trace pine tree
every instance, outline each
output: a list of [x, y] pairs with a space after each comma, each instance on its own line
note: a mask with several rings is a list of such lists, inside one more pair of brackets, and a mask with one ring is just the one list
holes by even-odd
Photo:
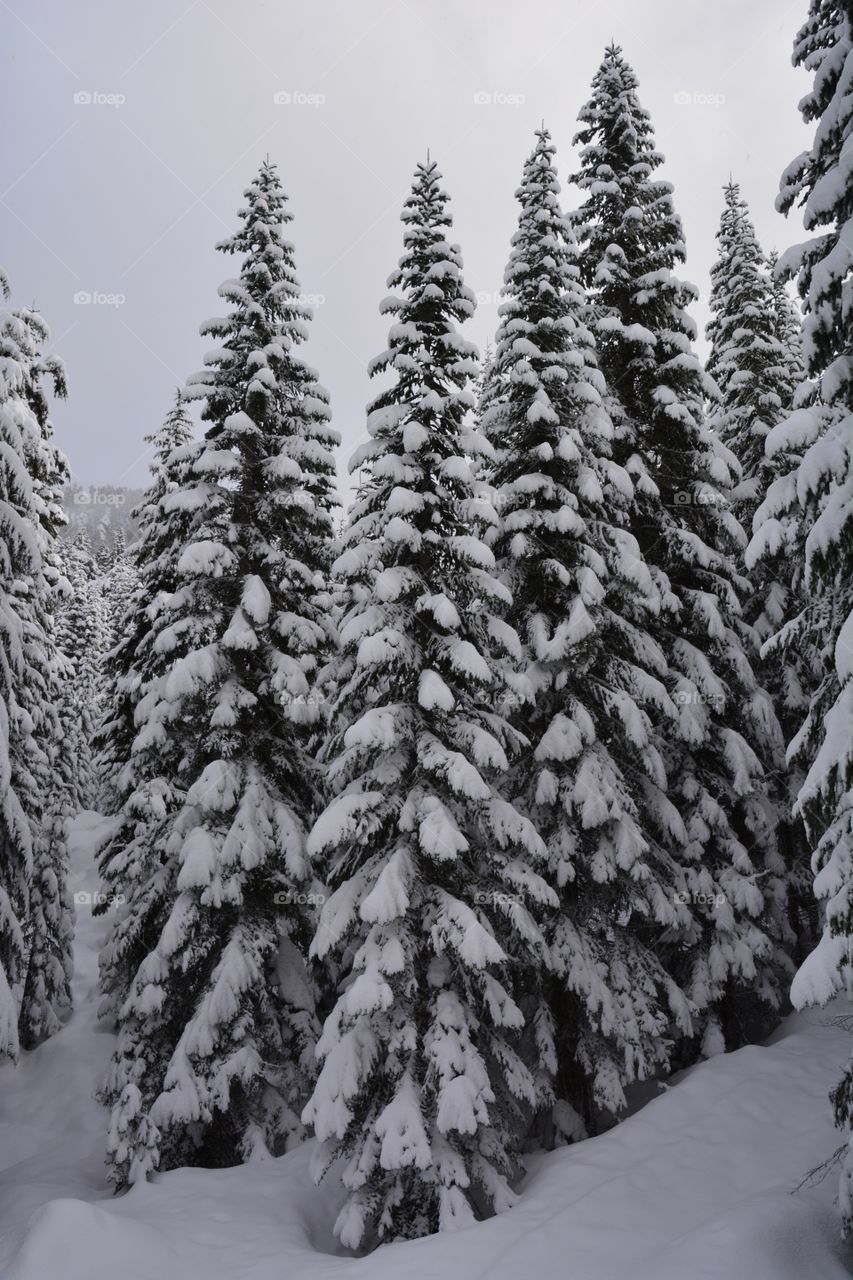
[[[0, 437], [3, 447], [0, 451], [0, 685], [0, 921], [0, 1055], [17, 1059], [19, 1045], [16, 989], [23, 975], [25, 956], [22, 924], [28, 912], [32, 864], [32, 838], [25, 808], [33, 793], [28, 778], [21, 778], [16, 752], [22, 713], [18, 698], [25, 664], [23, 629], [16, 602], [17, 583], [38, 563], [32, 482], [24, 465], [25, 434], [33, 431], [32, 415], [27, 413], [22, 394], [29, 331], [12, 311], [0, 310]], [[6, 277], [0, 273], [0, 288], [5, 299], [10, 295]]]
[[[167, 656], [158, 652], [153, 643], [156, 632], [153, 620], [180, 582], [176, 563], [192, 525], [192, 514], [173, 504], [173, 496], [186, 486], [197, 451], [193, 446], [193, 426], [178, 389], [173, 407], [158, 430], [145, 438], [152, 450], [152, 484], [132, 515], [138, 526], [138, 538], [127, 552], [132, 568], [132, 586], [121, 613], [115, 600], [111, 604], [113, 642], [105, 658], [103, 712], [92, 739], [102, 782], [101, 803], [107, 813], [117, 814], [138, 785], [143, 758], [138, 756], [126, 777], [121, 774], [131, 760], [136, 733], [134, 716], [143, 692], [154, 678], [166, 670]], [[128, 834], [117, 832], [114, 844], [123, 848]], [[110, 859], [109, 847], [102, 858], [102, 875]], [[155, 774], [159, 769], [159, 760], [155, 759]]]
[[110, 650], [117, 641], [119, 625], [127, 610], [129, 602], [138, 581], [135, 561], [128, 548], [123, 530], [119, 528], [108, 561], [103, 572], [101, 589], [106, 608], [107, 634], [107, 645]]
[[[477, 371], [475, 348], [456, 329], [473, 313], [473, 295], [463, 282], [459, 249], [445, 239], [451, 220], [436, 163], [419, 164], [403, 212], [404, 252], [381, 310], [393, 318], [388, 349], [369, 366], [372, 376], [388, 370], [394, 381], [369, 407], [368, 435], [350, 464], [363, 475], [337, 568], [352, 594], [341, 629], [341, 674], [326, 759], [335, 797], [312, 831], [308, 850], [329, 862], [330, 887], [312, 950], [320, 959], [331, 954], [350, 969], [317, 1046], [323, 1066], [305, 1117], [320, 1139], [316, 1175], [340, 1156], [348, 1198], [334, 1230], [351, 1247], [463, 1225], [514, 1200], [509, 1184], [537, 1093], [534, 1071], [520, 1056], [521, 1002], [548, 956], [536, 915], [556, 897], [536, 871], [546, 852], [540, 837], [500, 790], [510, 757], [523, 745], [506, 721], [504, 695], [513, 689], [519, 638], [498, 616], [508, 595], [494, 575], [494, 557], [470, 531], [478, 507], [473, 468], [489, 447], [465, 417], [474, 404], [469, 381]], [[543, 1026], [539, 1055], [545, 1062], [554, 1054]]]
[[781, 415], [790, 378], [783, 376], [788, 353], [778, 334], [780, 301], [773, 283], [765, 271], [765, 259], [738, 184], [731, 181], [724, 187], [725, 205], [717, 237], [718, 257], [711, 271], [711, 319], [705, 332], [711, 347], [706, 369], [718, 386], [722, 400], [709, 416], [709, 427], [718, 434], [737, 459], [741, 476], [732, 496], [734, 514], [746, 530], [751, 531], [754, 513], [767, 486], [765, 471], [769, 464], [764, 451], [765, 437]]
[[784, 894], [784, 871], [774, 834], [779, 818], [769, 797], [761, 756], [771, 759], [781, 748], [781, 735], [769, 695], [757, 683], [749, 655], [753, 640], [739, 603], [749, 584], [734, 568], [746, 537], [728, 504], [737, 462], [702, 423], [702, 406], [708, 386], [691, 344], [696, 330], [685, 309], [696, 293], [673, 273], [686, 254], [670, 185], [654, 176], [664, 159], [656, 150], [651, 122], [638, 100], [636, 77], [617, 46], [610, 46], [594, 79], [592, 98], [580, 113], [580, 168], [574, 179], [587, 198], [572, 219], [579, 237], [581, 276], [590, 293], [600, 366], [609, 389], [605, 402], [614, 424], [614, 459], [626, 468], [634, 483], [631, 525], [664, 604], [652, 634], [668, 662], [670, 693], [678, 713], [678, 726], [660, 738], [671, 798], [685, 825], [687, 842], [675, 841], [674, 854], [683, 864], [692, 925], [666, 933], [672, 971], [699, 1011], [705, 1053], [752, 1035], [754, 1018], [778, 1007], [786, 962], [780, 945], [789, 941]]
[[170, 601], [183, 582], [177, 563], [195, 528], [194, 505], [183, 496], [193, 480], [192, 468], [203, 447], [193, 440], [193, 426], [178, 391], [174, 406], [159, 429], [146, 439], [153, 449], [151, 485], [135, 512], [140, 534], [131, 552], [139, 578], [117, 629], [118, 639], [107, 660], [107, 690], [104, 714], [96, 735], [98, 770], [104, 778], [107, 808], [117, 819], [110, 838], [98, 854], [103, 892], [97, 911], [116, 910], [100, 959], [102, 1000], [100, 1015], [116, 1017], [128, 995], [133, 979], [149, 951], [151, 939], [162, 932], [175, 891], [176, 861], [151, 854], [166, 818], [178, 811], [186, 789], [181, 777], [182, 737], [159, 731], [139, 732], [138, 714], [145, 722], [157, 693], [157, 684], [170, 670], [171, 649], [158, 644], [158, 635], [171, 623]]
[[587, 1129], [598, 1107], [617, 1112], [624, 1104], [623, 1084], [666, 1063], [671, 1022], [688, 1034], [692, 1026], [688, 1001], [666, 972], [651, 945], [654, 927], [676, 927], [690, 915], [679, 902], [680, 870], [657, 833], [674, 822], [653, 725], [664, 715], [676, 718], [664, 681], [667, 664], [647, 630], [662, 604], [636, 540], [627, 528], [634, 488], [626, 470], [612, 460], [612, 424], [601, 402], [605, 389], [585, 315], [588, 304], [578, 276], [576, 240], [560, 208], [553, 144], [543, 128], [526, 165], [517, 197], [522, 207], [506, 274], [493, 377], [502, 394], [484, 423], [499, 457], [493, 475], [502, 520], [492, 546], [514, 602], [507, 618], [523, 639], [533, 700], [519, 707], [516, 722], [532, 745], [513, 772], [520, 800], [549, 849], [550, 877], [561, 888], [561, 909], [548, 927], [556, 974], [548, 991], [558, 1041], [557, 1124], [576, 1135], [578, 1110]]
[[62, 398], [67, 392], [64, 367], [58, 357], [42, 354], [49, 332], [40, 314], [22, 312], [33, 335], [35, 346], [25, 393], [38, 428], [27, 457], [35, 497], [41, 573], [31, 578], [27, 595], [28, 628], [31, 638], [27, 682], [37, 763], [38, 802], [29, 812], [34, 835], [30, 912], [26, 930], [27, 966], [19, 1017], [20, 1044], [29, 1049], [56, 1032], [72, 1003], [74, 911], [67, 885], [67, 827], [76, 809], [73, 781], [73, 762], [68, 755], [59, 703], [67, 674], [57, 644], [56, 617], [65, 587], [57, 535], [65, 520], [61, 497], [69, 476], [68, 464], [54, 443], [44, 379], [50, 377], [55, 393]]
[[[731, 181], [724, 188], [725, 204], [717, 239], [720, 253], [712, 269], [711, 319], [706, 331], [711, 346], [707, 369], [719, 388], [720, 400], [713, 406], [707, 423], [736, 457], [739, 475], [732, 496], [733, 511], [747, 533], [751, 533], [756, 510], [779, 470], [779, 462], [764, 453], [768, 433], [790, 410], [802, 369], [799, 327], [783, 285], [767, 275], [766, 262], [738, 185]], [[750, 655], [762, 682], [772, 696], [782, 730], [768, 782], [781, 817], [791, 810], [803, 777], [786, 769], [783, 745], [802, 716], [814, 678], [814, 656], [810, 649], [797, 653]], [[802, 566], [781, 558], [771, 566], [768, 560], [750, 571], [750, 593], [744, 605], [744, 617], [754, 629], [759, 646], [778, 629], [802, 588]], [[784, 816], [777, 829], [777, 838], [787, 864], [790, 914], [796, 923], [797, 949], [801, 957], [813, 944], [815, 926], [802, 821]]]
[[[850, 181], [850, 150], [853, 145], [853, 11], [848, 3], [812, 0], [808, 18], [795, 40], [794, 63], [813, 72], [813, 87], [799, 105], [805, 121], [816, 124], [812, 146], [792, 163], [783, 175], [777, 207], [786, 214], [797, 204], [812, 238], [788, 251], [778, 264], [781, 279], [795, 277], [804, 306], [803, 353], [812, 386], [804, 390], [793, 413], [773, 429], [766, 441], [768, 457], [790, 465], [772, 484], [757, 515], [751, 556], [777, 556], [790, 545], [805, 562], [805, 605], [789, 617], [774, 641], [784, 652], [822, 640], [832, 661], [812, 693], [805, 718], [789, 747], [789, 756], [808, 770], [797, 801], [811, 843], [816, 895], [826, 915], [822, 939], [797, 974], [792, 991], [794, 1005], [822, 1004], [839, 990], [853, 991], [853, 360], [849, 229], [853, 222], [853, 185]], [[849, 1136], [853, 1119], [853, 1061], [833, 1094], [836, 1124]], [[850, 1138], [841, 1176], [840, 1201], [844, 1231], [853, 1231], [853, 1142]]]
[[177, 586], [154, 613], [151, 648], [166, 659], [165, 670], [144, 690], [134, 716], [139, 729], [132, 753], [150, 752], [140, 804], [145, 816], [131, 847], [114, 851], [109, 875], [118, 895], [125, 875], [146, 916], [146, 954], [130, 977], [109, 978], [129, 992], [118, 1010], [119, 1038], [105, 1095], [113, 1110], [107, 1150], [117, 1185], [137, 1181], [151, 1170], [185, 1163], [230, 1164], [261, 1148], [277, 1151], [301, 1131], [298, 1119], [314, 1054], [314, 1013], [304, 960], [311, 923], [304, 832], [313, 810], [317, 783], [306, 744], [317, 712], [309, 697], [325, 633], [318, 603], [325, 588], [321, 563], [331, 527], [332, 432], [326, 394], [296, 352], [310, 314], [300, 301], [291, 245], [282, 234], [291, 218], [275, 167], [266, 161], [247, 191], [238, 232], [219, 247], [240, 257], [240, 275], [221, 286], [230, 313], [201, 327], [218, 341], [205, 370], [188, 383], [187, 396], [200, 399], [206, 430], [182, 488], [161, 498], [162, 509], [189, 522], [185, 540], [177, 551]]
[[772, 250], [767, 259], [767, 266], [774, 294], [775, 334], [785, 351], [785, 357], [780, 370], [779, 387], [784, 410], [789, 411], [793, 408], [796, 393], [806, 377], [802, 348], [802, 316], [798, 307], [788, 292], [785, 281], [777, 269], [778, 255]]
[[[0, 825], [0, 1054], [16, 1058], [19, 1044], [28, 1048], [57, 1028], [60, 1013], [70, 1004], [70, 941], [74, 917], [66, 889], [64, 827], [55, 821], [48, 798], [59, 790], [53, 776], [60, 743], [53, 703], [57, 676], [52, 631], [52, 614], [59, 577], [54, 541], [61, 514], [61, 494], [68, 468], [52, 442], [44, 377], [51, 378], [58, 395], [65, 395], [64, 371], [58, 359], [41, 354], [49, 333], [40, 315], [32, 310], [3, 310], [0, 314], [0, 438], [3, 444], [0, 477], [2, 552], [0, 556], [0, 794], [3, 798]], [[8, 296], [5, 277], [0, 276], [0, 289]]]
[[73, 813], [94, 807], [101, 788], [99, 773], [93, 754], [93, 742], [98, 719], [102, 712], [104, 643], [103, 608], [94, 562], [85, 530], [81, 530], [62, 545], [61, 561], [66, 583], [65, 590], [61, 593], [56, 612], [56, 642], [64, 665], [56, 693], [57, 708], [61, 727], [63, 750], [63, 767], [67, 770], [65, 786], [70, 790], [70, 805]]

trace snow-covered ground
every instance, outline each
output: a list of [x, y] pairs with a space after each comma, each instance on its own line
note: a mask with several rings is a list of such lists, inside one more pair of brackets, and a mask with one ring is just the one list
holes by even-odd
[[[821, 1011], [791, 1016], [766, 1047], [751, 1047], [700, 1065], [623, 1124], [601, 1137], [535, 1160], [517, 1207], [502, 1216], [456, 1234], [382, 1248], [367, 1258], [339, 1257], [330, 1229], [343, 1196], [330, 1178], [319, 1190], [309, 1180], [307, 1147], [283, 1158], [220, 1171], [179, 1170], [114, 1200], [103, 1182], [104, 1116], [93, 1097], [111, 1049], [111, 1037], [95, 1022], [97, 953], [104, 921], [78, 905], [76, 1013], [60, 1034], [12, 1068], [0, 1069], [0, 1272], [5, 1280], [342, 1280], [516, 1280], [520, 1277], [571, 1280], [841, 1280], [853, 1272], [853, 1251], [840, 1243], [834, 1205], [835, 1175], [793, 1194], [803, 1175], [839, 1145], [826, 1098], [850, 1050], [850, 1039]], [[82, 814], [74, 831], [72, 888], [77, 892], [95, 889], [91, 852], [101, 818]]]

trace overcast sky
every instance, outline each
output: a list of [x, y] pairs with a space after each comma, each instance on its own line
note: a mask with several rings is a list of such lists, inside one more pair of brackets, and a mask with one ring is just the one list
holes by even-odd
[[387, 325], [377, 310], [402, 247], [399, 214], [415, 165], [429, 146], [444, 175], [469, 284], [482, 298], [468, 335], [481, 345], [496, 330], [498, 293], [516, 215], [514, 192], [535, 130], [543, 116], [556, 144], [566, 206], [572, 205], [575, 121], [606, 43], [615, 38], [639, 75], [641, 100], [651, 114], [686, 234], [689, 277], [704, 296], [693, 312], [702, 327], [724, 183], [731, 174], [741, 183], [764, 247], [784, 248], [803, 237], [798, 217], [786, 221], [773, 210], [780, 172], [809, 140], [796, 108], [808, 78], [789, 64], [793, 36], [806, 14], [803, 0], [339, 0], [0, 0], [1, 97], [4, 141], [0, 196], [1, 263], [10, 279], [15, 303], [38, 305], [67, 366], [71, 396], [54, 413], [57, 435], [78, 482], [143, 485], [147, 475], [143, 437], [159, 425], [180, 382], [199, 368], [209, 343], [198, 336], [199, 322], [222, 311], [216, 287], [237, 269], [213, 245], [233, 229], [243, 190], [266, 153], [277, 163], [296, 218], [290, 227], [302, 289], [318, 302], [306, 355], [330, 391], [345, 462], [364, 432], [368, 360], [384, 348]]

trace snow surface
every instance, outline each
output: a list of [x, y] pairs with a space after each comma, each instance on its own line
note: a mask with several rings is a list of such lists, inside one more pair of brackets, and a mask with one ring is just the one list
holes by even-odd
[[[850, 1053], [850, 1037], [830, 1020], [849, 1006], [791, 1015], [767, 1045], [721, 1055], [690, 1070], [630, 1118], [600, 1137], [533, 1159], [517, 1206], [487, 1223], [425, 1240], [383, 1247], [365, 1259], [341, 1256], [331, 1228], [345, 1196], [332, 1174], [316, 1189], [308, 1168], [314, 1144], [308, 1144], [277, 1160], [260, 1160], [232, 1170], [175, 1170], [114, 1199], [105, 1185], [103, 1155], [106, 1116], [93, 1098], [112, 1048], [113, 1036], [96, 1022], [97, 951], [105, 923], [84, 903], [78, 905], [74, 1017], [54, 1038], [0, 1073], [0, 1274], [4, 1280], [382, 1280], [516, 1280], [520, 1276], [559, 1280], [843, 1280], [853, 1269], [853, 1250], [839, 1241], [834, 1174], [793, 1194], [802, 1177], [840, 1145], [826, 1098]], [[107, 827], [97, 814], [83, 813], [73, 829], [71, 889], [76, 893], [96, 889], [93, 852]]]

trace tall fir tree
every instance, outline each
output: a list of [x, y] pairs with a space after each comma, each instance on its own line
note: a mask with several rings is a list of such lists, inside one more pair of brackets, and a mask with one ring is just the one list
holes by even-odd
[[174, 406], [159, 429], [146, 438], [152, 449], [151, 484], [135, 512], [139, 535], [131, 550], [138, 580], [117, 627], [118, 639], [107, 658], [104, 712], [94, 740], [106, 811], [117, 819], [106, 844], [98, 851], [104, 896], [99, 911], [114, 910], [111, 926], [100, 957], [102, 999], [100, 1014], [116, 1018], [138, 969], [150, 949], [150, 940], [162, 932], [175, 891], [175, 861], [152, 856], [151, 848], [166, 818], [175, 812], [186, 789], [179, 774], [183, 747], [180, 736], [139, 732], [138, 711], [144, 722], [152, 698], [156, 696], [156, 683], [169, 669], [171, 652], [156, 643], [159, 632], [170, 623], [169, 602], [182, 583], [177, 563], [195, 525], [194, 510], [179, 497], [192, 480], [192, 466], [203, 446], [193, 439], [193, 426], [178, 391]]
[[593, 80], [593, 96], [580, 113], [580, 167], [574, 178], [586, 199], [572, 218], [581, 248], [580, 269], [591, 298], [591, 318], [608, 392], [605, 402], [614, 424], [614, 458], [628, 470], [634, 484], [631, 525], [664, 604], [652, 635], [665, 656], [678, 724], [659, 738], [671, 797], [685, 825], [687, 842], [675, 841], [674, 855], [683, 863], [691, 925], [666, 934], [672, 972], [696, 1006], [706, 1054], [754, 1035], [780, 1004], [790, 931], [785, 900], [785, 869], [774, 837], [780, 816], [771, 800], [762, 759], [773, 759], [781, 748], [781, 734], [769, 694], [757, 683], [750, 660], [753, 638], [740, 606], [749, 585], [734, 567], [746, 537], [728, 503], [738, 467], [731, 453], [706, 429], [702, 413], [707, 384], [692, 346], [696, 328], [685, 310], [696, 292], [673, 272], [685, 256], [681, 224], [673, 206], [671, 186], [655, 175], [664, 159], [655, 148], [652, 125], [637, 96], [637, 79], [617, 45], [610, 46]]
[[67, 883], [67, 837], [69, 820], [77, 811], [74, 783], [75, 762], [68, 755], [60, 706], [67, 673], [58, 642], [57, 615], [67, 588], [57, 536], [66, 519], [61, 500], [69, 475], [68, 464], [54, 442], [45, 382], [49, 378], [58, 397], [67, 395], [64, 365], [58, 357], [43, 352], [50, 334], [42, 317], [35, 311], [20, 312], [33, 337], [34, 348], [26, 382], [26, 398], [38, 428], [27, 454], [27, 465], [33, 480], [41, 570], [30, 577], [27, 590], [27, 626], [30, 638], [27, 684], [37, 767], [38, 803], [29, 812], [33, 833], [33, 873], [26, 935], [27, 966], [19, 1017], [20, 1042], [23, 1048], [31, 1048], [57, 1031], [72, 1002], [74, 911]]
[[522, 207], [506, 274], [493, 374], [497, 403], [486, 413], [484, 425], [498, 456], [492, 477], [499, 497], [500, 522], [492, 545], [514, 602], [507, 618], [522, 637], [533, 695], [515, 715], [531, 746], [512, 771], [519, 799], [547, 846], [551, 879], [560, 886], [561, 906], [548, 925], [555, 975], [546, 983], [558, 1046], [556, 1126], [576, 1135], [578, 1111], [587, 1130], [600, 1108], [616, 1113], [625, 1103], [623, 1085], [666, 1064], [673, 1022], [684, 1036], [692, 1030], [689, 1001], [665, 970], [653, 946], [658, 930], [690, 924], [690, 911], [679, 901], [684, 877], [660, 833], [684, 839], [683, 824], [666, 796], [666, 775], [655, 737], [656, 722], [677, 716], [666, 687], [666, 661], [650, 633], [663, 602], [628, 524], [634, 486], [625, 468], [612, 459], [613, 427], [602, 402], [606, 386], [597, 365], [571, 225], [561, 211], [553, 144], [543, 128], [525, 167], [517, 198]]
[[[804, 306], [803, 353], [812, 387], [805, 389], [794, 412], [771, 431], [766, 443], [768, 456], [791, 465], [771, 486], [757, 516], [751, 557], [776, 556], [790, 545], [804, 558], [806, 605], [788, 619], [775, 640], [785, 650], [811, 644], [816, 633], [822, 637], [832, 661], [813, 692], [803, 722], [789, 747], [789, 756], [808, 770], [797, 800], [811, 842], [816, 895], [825, 913], [821, 941], [799, 970], [791, 994], [796, 1006], [825, 1002], [839, 990], [853, 995], [853, 264], [850, 247], [853, 209], [850, 157], [853, 146], [853, 7], [833, 0], [811, 0], [808, 18], [795, 39], [794, 63], [813, 73], [812, 89], [799, 104], [804, 120], [815, 125], [812, 146], [793, 161], [783, 176], [777, 206], [785, 214], [798, 204], [810, 239], [788, 251], [779, 262], [780, 278], [795, 277]], [[835, 1118], [848, 1143], [840, 1180], [840, 1202], [844, 1232], [853, 1231], [853, 1060], [833, 1095]]]
[[782, 343], [785, 353], [779, 385], [784, 409], [789, 410], [793, 407], [795, 396], [806, 377], [803, 355], [802, 315], [798, 305], [790, 295], [784, 278], [777, 269], [778, 255], [774, 249], [767, 257], [767, 267], [773, 288], [776, 338]]
[[738, 463], [740, 474], [732, 496], [733, 511], [744, 528], [751, 532], [754, 513], [768, 484], [764, 473], [769, 464], [763, 447], [767, 434], [784, 411], [792, 377], [786, 370], [788, 351], [778, 332], [781, 320], [776, 286], [766, 272], [765, 259], [738, 184], [730, 180], [724, 188], [725, 205], [717, 235], [718, 256], [711, 270], [710, 321], [705, 332], [711, 347], [706, 368], [719, 389], [721, 398], [709, 417], [709, 425], [732, 451]]
[[[160, 428], [145, 438], [152, 451], [152, 483], [132, 515], [138, 527], [138, 536], [127, 552], [133, 566], [134, 584], [122, 612], [116, 616], [115, 600], [112, 605], [113, 622], [104, 619], [115, 639], [105, 657], [103, 711], [92, 738], [101, 782], [101, 805], [107, 813], [117, 814], [137, 785], [136, 762], [126, 777], [121, 773], [130, 763], [136, 736], [135, 713], [142, 694], [153, 679], [164, 671], [168, 659], [152, 645], [157, 631], [152, 621], [179, 584], [177, 561], [192, 524], [192, 513], [172, 505], [173, 496], [185, 487], [197, 450], [193, 448], [193, 424], [177, 389], [174, 404]], [[109, 849], [104, 852], [102, 872], [110, 861]], [[116, 834], [116, 846], [124, 844], [125, 837]]]
[[60, 598], [56, 615], [56, 642], [65, 665], [57, 694], [57, 707], [62, 730], [63, 750], [67, 766], [67, 779], [73, 811], [94, 808], [103, 788], [94, 748], [96, 728], [103, 711], [105, 643], [106, 635], [103, 600], [94, 560], [85, 530], [81, 530], [63, 543], [61, 553], [62, 567], [67, 586]]
[[[368, 435], [350, 465], [363, 476], [336, 568], [352, 595], [343, 623], [340, 677], [326, 761], [335, 796], [311, 832], [309, 850], [326, 864], [333, 893], [324, 905], [312, 953], [335, 957], [349, 969], [318, 1046], [323, 1068], [305, 1115], [319, 1139], [317, 1177], [338, 1157], [348, 1196], [334, 1230], [348, 1247], [457, 1227], [510, 1205], [523, 1134], [538, 1100], [535, 1066], [521, 1058], [522, 1007], [548, 954], [536, 916], [557, 899], [535, 868], [545, 861], [545, 847], [530, 823], [502, 793], [509, 759], [523, 744], [506, 720], [504, 694], [519, 688], [511, 666], [520, 657], [517, 635], [499, 616], [508, 594], [495, 576], [493, 555], [470, 531], [480, 504], [473, 469], [489, 447], [465, 416], [474, 404], [469, 381], [477, 373], [476, 350], [456, 329], [473, 314], [474, 297], [463, 281], [459, 248], [446, 240], [451, 219], [435, 162], [418, 165], [404, 212], [404, 252], [381, 310], [393, 318], [388, 349], [369, 366], [372, 375], [388, 371], [394, 380], [369, 406]], [[547, 1065], [554, 1056], [549, 1027], [540, 1021], [536, 1056]]]
[[[51, 378], [59, 395], [65, 391], [62, 363], [42, 354], [48, 335], [43, 319], [34, 310], [0, 310], [0, 545], [0, 897], [0, 1054], [16, 1059], [20, 1043], [29, 1047], [57, 1028], [59, 1016], [69, 1003], [70, 943], [73, 914], [66, 890], [64, 829], [53, 823], [47, 798], [58, 788], [52, 775], [59, 740], [52, 703], [56, 666], [51, 630], [54, 594], [60, 584], [53, 542], [61, 512], [60, 495], [66, 472], [64, 461], [52, 443], [44, 378]], [[6, 279], [0, 274], [0, 291], [8, 298]]]
[[[750, 536], [756, 511], [780, 467], [779, 459], [766, 456], [765, 443], [770, 430], [791, 410], [795, 388], [802, 377], [799, 326], [782, 284], [768, 275], [766, 262], [738, 184], [731, 181], [724, 187], [725, 204], [717, 237], [718, 257], [712, 268], [711, 317], [706, 333], [711, 347], [707, 367], [719, 390], [719, 400], [712, 404], [707, 425], [735, 455], [739, 477], [731, 495], [733, 512]], [[770, 789], [782, 817], [776, 835], [788, 869], [788, 895], [797, 953], [801, 959], [814, 942], [815, 923], [804, 832], [800, 819], [788, 817], [803, 776], [787, 769], [783, 745], [801, 719], [815, 681], [815, 654], [810, 646], [797, 651], [751, 655], [759, 677], [773, 698], [782, 733], [770, 757], [765, 752]], [[750, 592], [744, 603], [744, 617], [754, 628], [759, 646], [776, 631], [803, 590], [802, 563], [780, 557], [749, 570]]]
[[[25, 433], [32, 433], [33, 425], [23, 394], [29, 333], [16, 315], [5, 308], [0, 311], [0, 440], [3, 446], [0, 455], [0, 1045], [0, 1057], [17, 1058], [19, 1049], [18, 1026], [19, 988], [25, 965], [23, 926], [28, 913], [32, 866], [32, 836], [26, 811], [35, 787], [30, 776], [21, 777], [17, 746], [23, 714], [19, 699], [26, 661], [23, 628], [16, 601], [18, 584], [39, 560], [35, 532], [35, 504], [32, 482], [24, 463]], [[10, 295], [6, 278], [0, 273], [0, 285], [4, 299]]]
[[[306, 336], [310, 311], [302, 304], [285, 227], [291, 217], [275, 166], [265, 161], [247, 191], [238, 232], [218, 247], [240, 258], [239, 276], [220, 287], [230, 312], [201, 328], [218, 342], [186, 393], [201, 402], [206, 431], [182, 489], [161, 499], [165, 511], [189, 515], [189, 528], [174, 565], [179, 582], [154, 619], [151, 646], [167, 661], [136, 707], [136, 750], [162, 757], [162, 772], [145, 783], [150, 792], [176, 786], [178, 795], [161, 797], [162, 817], [144, 825], [132, 857], [148, 871], [136, 880], [149, 895], [152, 871], [160, 874], [147, 913], [146, 954], [131, 976], [118, 1014], [119, 1038], [105, 1092], [112, 1109], [108, 1147], [112, 1179], [123, 1186], [155, 1169], [188, 1163], [227, 1165], [262, 1149], [278, 1151], [301, 1132], [298, 1114], [306, 1098], [315, 1039], [312, 995], [303, 958], [310, 929], [305, 831], [316, 799], [315, 772], [306, 746], [316, 711], [309, 696], [325, 634], [319, 603], [325, 589], [322, 562], [330, 532], [334, 441], [326, 394], [295, 350]], [[120, 873], [111, 881], [122, 894]]]

